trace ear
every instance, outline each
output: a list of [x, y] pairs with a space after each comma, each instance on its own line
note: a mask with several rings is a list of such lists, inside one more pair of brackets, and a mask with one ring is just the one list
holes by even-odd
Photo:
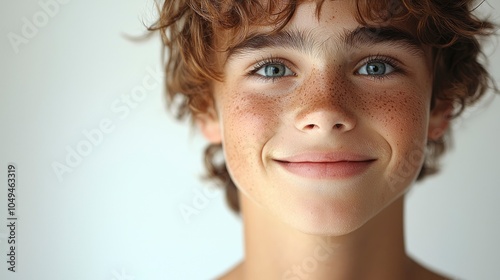
[[222, 141], [221, 131], [219, 122], [216, 111], [212, 108], [206, 111], [208, 112], [198, 114], [195, 118], [195, 121], [197, 125], [206, 139], [213, 144], [220, 144]]
[[435, 141], [440, 139], [447, 131], [450, 123], [451, 115], [453, 111], [453, 106], [451, 102], [442, 100], [437, 100], [434, 109], [430, 113], [430, 117], [428, 131], [428, 139]]

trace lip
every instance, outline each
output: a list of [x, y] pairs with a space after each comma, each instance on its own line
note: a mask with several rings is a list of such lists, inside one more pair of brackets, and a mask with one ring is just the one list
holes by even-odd
[[352, 153], [305, 153], [297, 155], [273, 160], [289, 172], [299, 176], [314, 179], [346, 179], [361, 174], [373, 164], [377, 159], [370, 156]]

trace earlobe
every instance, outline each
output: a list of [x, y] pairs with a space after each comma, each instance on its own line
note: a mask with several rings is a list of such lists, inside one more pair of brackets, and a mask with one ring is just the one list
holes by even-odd
[[217, 115], [214, 110], [209, 110], [208, 112], [197, 115], [195, 118], [196, 123], [199, 128], [204, 136], [210, 143], [215, 144], [219, 144], [222, 142], [221, 131]]
[[428, 131], [428, 139], [432, 141], [436, 141], [443, 137], [447, 131], [449, 127], [451, 117], [453, 110], [453, 106], [450, 101], [446, 101], [438, 100], [434, 109], [431, 111], [430, 116]]

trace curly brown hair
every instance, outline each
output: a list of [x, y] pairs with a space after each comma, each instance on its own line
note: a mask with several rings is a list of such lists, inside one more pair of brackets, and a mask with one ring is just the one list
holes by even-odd
[[[161, 8], [159, 20], [150, 27], [150, 31], [160, 31], [167, 56], [166, 66], [166, 91], [169, 107], [174, 110], [178, 120], [189, 116], [193, 121], [198, 114], [205, 113], [213, 104], [211, 85], [214, 80], [221, 81], [223, 77], [221, 67], [216, 61], [216, 57], [242, 41], [249, 35], [249, 27], [259, 25], [272, 25], [277, 27], [272, 32], [276, 32], [283, 28], [293, 16], [297, 6], [304, 1], [294, 0], [286, 1], [237, 0], [233, 1], [193, 0], [167, 0]], [[479, 37], [492, 34], [495, 26], [491, 22], [477, 18], [473, 13], [475, 1], [469, 0], [382, 0], [378, 1], [358, 0], [352, 2], [357, 12], [356, 18], [358, 22], [375, 28], [393, 21], [410, 21], [415, 23], [417, 41], [432, 48], [434, 70], [432, 108], [438, 99], [453, 104], [454, 110], [453, 118], [459, 116], [465, 108], [480, 99], [489, 88], [496, 89], [494, 82], [480, 61], [481, 52]], [[210, 144], [205, 151], [205, 164], [208, 172], [207, 178], [216, 180], [225, 187], [227, 200], [231, 209], [239, 213], [238, 191], [229, 174], [224, 161], [218, 163], [216, 159], [222, 151], [222, 145]], [[438, 160], [447, 148], [449, 133], [437, 140], [428, 141], [425, 161], [417, 179], [419, 180], [438, 171]], [[324, 0], [316, 0], [318, 17]], [[181, 102], [173, 102], [177, 97]]]

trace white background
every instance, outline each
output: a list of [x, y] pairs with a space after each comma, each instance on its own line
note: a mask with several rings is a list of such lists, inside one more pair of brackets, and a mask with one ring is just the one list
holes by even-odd
[[[148, 80], [150, 88], [143, 97], [127, 107], [122, 99], [129, 97], [160, 68], [160, 43], [157, 37], [141, 42], [132, 42], [126, 35], [137, 36], [145, 33], [143, 22], [152, 23], [154, 7], [150, 1], [123, 1], [69, 0], [43, 22], [42, 9], [38, 1], [4, 1], [0, 14], [0, 269], [0, 279], [144, 280], [149, 279], [211, 279], [228, 269], [243, 256], [240, 218], [228, 211], [221, 191], [211, 191], [201, 208], [192, 201], [211, 184], [201, 182], [204, 139], [185, 123], [178, 123], [166, 112], [161, 80]], [[472, 109], [455, 126], [455, 148], [446, 156], [442, 174], [417, 185], [407, 197], [407, 241], [409, 253], [432, 267], [463, 279], [500, 279], [500, 166], [500, 101], [497, 97], [487, 102], [489, 109]], [[10, 161], [17, 164], [17, 273], [7, 272], [7, 165]], [[53, 168], [54, 162], [65, 163], [70, 150], [87, 141], [83, 131], [97, 130], [103, 120], [114, 129], [103, 135], [81, 160], [59, 180]], [[22, 29], [27, 23], [23, 18], [39, 24], [17, 48], [10, 43], [8, 34], [22, 35]], [[493, 75], [500, 82], [500, 51], [489, 58]], [[500, 1], [490, 0], [486, 8], [498, 22]], [[179, 209], [187, 206], [199, 208], [197, 214], [185, 219]], [[494, 45], [486, 53], [493, 53]]]

